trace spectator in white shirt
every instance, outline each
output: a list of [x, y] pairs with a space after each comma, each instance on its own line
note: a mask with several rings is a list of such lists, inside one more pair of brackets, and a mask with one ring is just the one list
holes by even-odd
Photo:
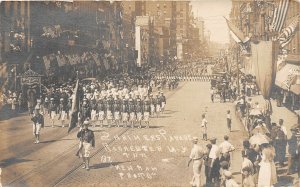
[[198, 142], [198, 138], [194, 137], [193, 140], [193, 147], [191, 151], [190, 158], [190, 159], [188, 162], [188, 168], [190, 164], [193, 160], [193, 177], [191, 183], [191, 185], [196, 187], [200, 187], [201, 183], [200, 178], [200, 174], [203, 162], [203, 158], [206, 153], [205, 149], [201, 146], [197, 144]]
[[234, 146], [230, 143], [229, 144], [229, 140], [228, 142], [229, 138], [226, 134], [224, 137], [224, 142], [223, 142], [219, 145], [220, 155], [221, 153], [221, 158], [220, 162], [223, 161], [227, 161], [229, 164], [230, 166], [230, 152], [234, 151], [235, 150]]
[[204, 114], [202, 114], [202, 120], [201, 124], [202, 132], [202, 139], [206, 141], [207, 141], [207, 136], [208, 138], [207, 133], [207, 127], [208, 121], [206, 119], [206, 115]]
[[210, 173], [209, 178], [207, 181], [210, 183], [215, 182], [213, 183], [218, 183], [220, 178], [220, 174], [219, 172], [220, 168], [219, 157], [219, 148], [216, 144], [216, 138], [211, 138], [210, 142], [211, 140], [212, 147], [209, 154], [209, 159], [211, 159], [211, 169]]

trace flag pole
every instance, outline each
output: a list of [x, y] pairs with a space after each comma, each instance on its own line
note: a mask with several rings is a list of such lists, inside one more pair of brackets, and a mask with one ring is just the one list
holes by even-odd
[[237, 84], [238, 94], [240, 94], [240, 86], [239, 81], [240, 83], [240, 79], [239, 70], [240, 72], [239, 67], [239, 45], [237, 45], [236, 48], [237, 52], [236, 50], [236, 59], [237, 73]]

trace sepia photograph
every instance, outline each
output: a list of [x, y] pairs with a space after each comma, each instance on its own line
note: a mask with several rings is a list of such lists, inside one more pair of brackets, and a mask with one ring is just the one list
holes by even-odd
[[0, 0], [0, 187], [299, 187], [300, 169], [300, 0], [67, 0], [49, 1], [18, 0]]

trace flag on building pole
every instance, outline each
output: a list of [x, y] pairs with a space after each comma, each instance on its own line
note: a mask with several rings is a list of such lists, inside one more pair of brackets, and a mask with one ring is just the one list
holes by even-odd
[[245, 37], [242, 31], [241, 31], [232, 23], [227, 19], [224, 17], [227, 23], [228, 27], [230, 31], [230, 33], [233, 39], [238, 43], [244, 43], [246, 38]]
[[276, 32], [280, 32], [284, 24], [288, 10], [289, 2], [291, 0], [280, 0], [279, 3], [275, 9], [274, 10], [271, 26], [271, 31]]
[[281, 48], [285, 47], [286, 45], [290, 43], [290, 42], [293, 38], [295, 32], [299, 24], [298, 25], [299, 21], [299, 18], [300, 16], [298, 15], [294, 17], [291, 22], [282, 32], [278, 38], [280, 45]]
[[70, 123], [68, 131], [68, 133], [73, 129], [75, 128], [78, 121], [79, 102], [78, 91], [79, 84], [79, 80], [77, 80], [76, 85], [74, 90], [74, 94], [72, 99], [72, 105], [71, 112]]

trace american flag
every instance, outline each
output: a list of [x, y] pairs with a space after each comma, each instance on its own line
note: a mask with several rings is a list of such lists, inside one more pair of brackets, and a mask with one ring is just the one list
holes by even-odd
[[289, 1], [291, 0], [280, 0], [279, 3], [275, 9], [274, 10], [273, 17], [271, 25], [271, 31], [276, 32], [280, 32], [282, 28], [285, 21], [286, 16], [288, 11]]
[[291, 22], [282, 32], [278, 38], [278, 39], [280, 43], [280, 47], [282, 47], [282, 48], [286, 46], [293, 38], [295, 32], [299, 24], [299, 15], [297, 15], [297, 16], [293, 18]]

